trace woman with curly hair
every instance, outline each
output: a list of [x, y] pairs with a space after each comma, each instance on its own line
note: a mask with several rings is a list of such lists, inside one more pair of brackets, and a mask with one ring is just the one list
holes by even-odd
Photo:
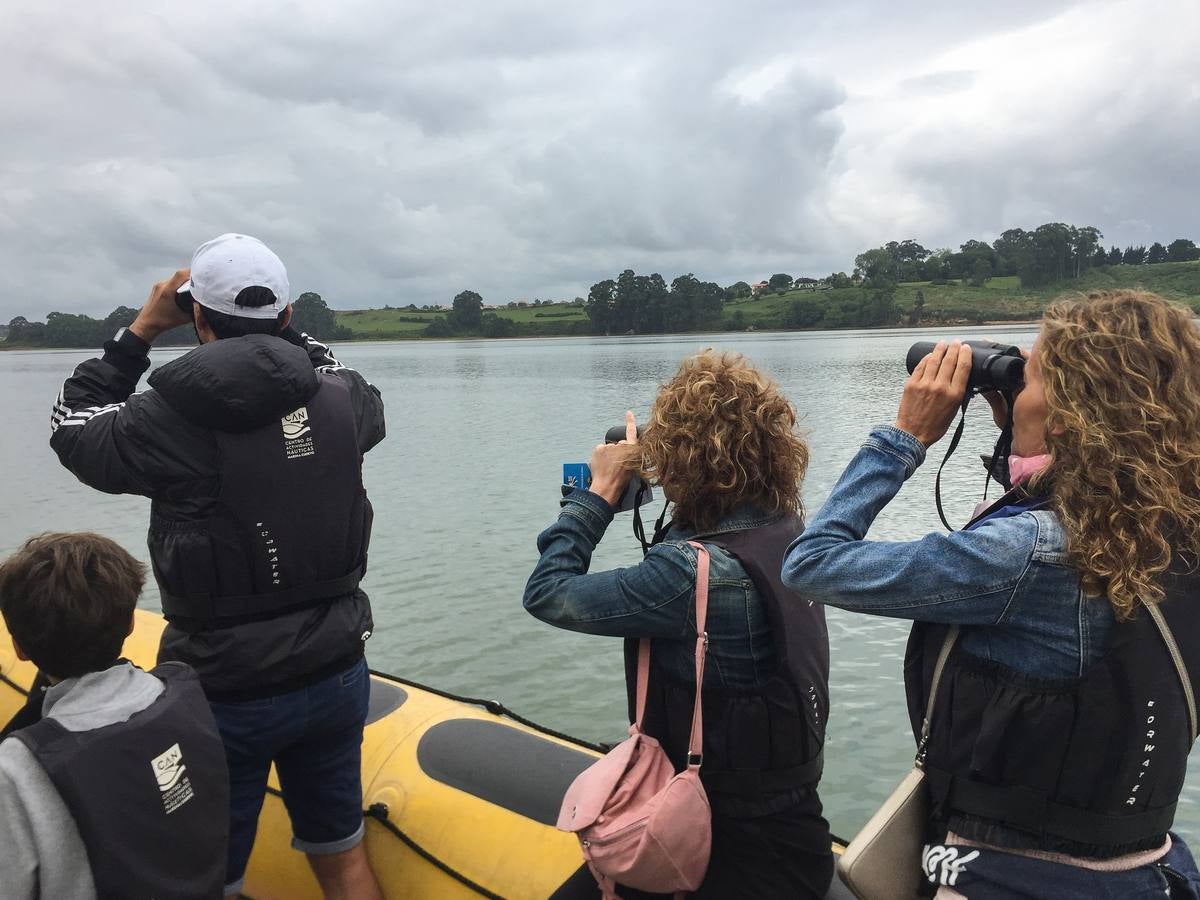
[[[649, 646], [649, 678], [642, 731], [660, 742], [678, 772], [686, 765], [695, 691], [697, 550], [688, 542], [700, 542], [708, 552], [710, 567], [703, 691], [703, 757], [699, 771], [712, 807], [712, 850], [705, 880], [694, 898], [822, 898], [832, 881], [831, 839], [817, 793], [828, 701], [828, 642], [822, 608], [802, 601], [778, 582], [784, 549], [802, 529], [800, 487], [808, 462], [808, 447], [796, 433], [796, 413], [774, 382], [737, 354], [709, 351], [686, 359], [673, 379], [661, 388], [640, 441], [632, 413], [627, 413], [627, 441], [596, 447], [591, 458], [592, 481], [588, 489], [566, 490], [559, 518], [537, 538], [540, 558], [525, 588], [524, 607], [541, 620], [572, 631], [626, 638], [626, 673], [632, 723], [639, 646]], [[659, 486], [673, 506], [673, 521], [636, 566], [589, 574], [591, 554], [607, 528], [633, 473]], [[646, 895], [621, 887], [623, 899]]]
[[[866, 613], [915, 620], [904, 671], [910, 712], [932, 816], [921, 868], [940, 898], [1194, 897], [1200, 878], [1185, 844], [1170, 831], [1197, 725], [1195, 696], [1200, 686], [1200, 619], [1190, 607], [1200, 592], [1200, 337], [1190, 311], [1144, 291], [1116, 291], [1060, 299], [1047, 310], [1012, 406], [1011, 490], [960, 531], [900, 543], [863, 540], [870, 524], [946, 431], [965, 395], [971, 367], [970, 347], [938, 344], [907, 381], [894, 427], [875, 428], [806, 532], [787, 552], [782, 581], [818, 602]], [[1009, 419], [1005, 400], [989, 396], [998, 426]], [[931, 692], [936, 694], [927, 728], [924, 721]]]

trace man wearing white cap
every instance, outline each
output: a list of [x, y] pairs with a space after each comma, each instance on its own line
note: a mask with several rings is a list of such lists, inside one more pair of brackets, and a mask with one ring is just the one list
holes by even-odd
[[[290, 288], [285, 267], [276, 255], [262, 242], [252, 237], [238, 234], [224, 234], [203, 244], [194, 253], [188, 280], [177, 288], [177, 295], [189, 295], [197, 305], [192, 311], [200, 313], [196, 320], [198, 337], [203, 342], [226, 336], [230, 329], [244, 333], [273, 332], [267, 322], [278, 321], [280, 331], [290, 320]], [[130, 327], [136, 333], [146, 325], [136, 321]], [[213, 330], [212, 323], [217, 322], [217, 330]], [[213, 332], [209, 338], [205, 331]]]
[[[225, 895], [236, 896], [241, 890], [271, 763], [275, 763], [293, 830], [293, 846], [305, 852], [327, 897], [381, 898], [362, 843], [361, 741], [370, 687], [363, 648], [373, 629], [370, 603], [358, 584], [365, 571], [372, 515], [361, 481], [361, 457], [384, 437], [383, 405], [378, 390], [333, 357], [326, 345], [291, 328], [290, 290], [286, 270], [276, 255], [255, 237], [227, 233], [198, 247], [189, 269], [155, 285], [134, 322], [105, 344], [104, 356], [81, 363], [65, 383], [52, 412], [50, 446], [81, 481], [106, 492], [139, 494], [151, 498], [150, 555], [167, 622], [158, 661], [181, 661], [195, 668], [217, 719], [230, 769], [231, 820]], [[201, 345], [151, 374], [149, 391], [134, 393], [155, 338], [192, 319]]]

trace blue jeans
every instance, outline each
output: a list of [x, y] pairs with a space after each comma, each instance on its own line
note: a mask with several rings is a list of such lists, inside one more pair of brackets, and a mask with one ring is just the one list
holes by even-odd
[[1061, 900], [1161, 900], [1195, 900], [1200, 897], [1200, 875], [1189, 849], [1182, 839], [1172, 833], [1172, 847], [1166, 856], [1157, 863], [1124, 872], [1101, 872], [989, 849], [950, 844], [927, 847], [923, 863], [929, 881], [952, 888], [971, 900], [1029, 900], [1034, 897]]
[[294, 848], [309, 854], [328, 854], [346, 851], [359, 843], [364, 833], [361, 778], [361, 744], [369, 697], [370, 679], [365, 659], [361, 659], [350, 668], [303, 688], [277, 696], [234, 703], [210, 704], [224, 742], [230, 777], [231, 817], [225, 894], [239, 892], [252, 847], [272, 761], [276, 764], [284, 804], [292, 824]]

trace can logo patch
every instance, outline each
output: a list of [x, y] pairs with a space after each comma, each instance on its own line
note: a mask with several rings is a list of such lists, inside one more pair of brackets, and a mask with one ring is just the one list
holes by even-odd
[[282, 418], [281, 422], [284, 439], [286, 457], [290, 460], [315, 455], [311, 426], [309, 422], [309, 415], [306, 407], [302, 406]]
[[164, 805], [164, 809], [167, 814], [172, 813], [193, 798], [194, 792], [190, 779], [186, 775], [186, 770], [180, 745], [176, 743], [150, 762]]
[[294, 439], [302, 437], [310, 433], [307, 408], [303, 406], [282, 418], [282, 428], [285, 439]]

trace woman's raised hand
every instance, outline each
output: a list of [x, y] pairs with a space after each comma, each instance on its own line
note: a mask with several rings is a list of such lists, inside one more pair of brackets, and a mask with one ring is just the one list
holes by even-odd
[[928, 448], [944, 435], [965, 397], [972, 367], [972, 352], [970, 346], [955, 340], [949, 344], [938, 342], [934, 349], [918, 363], [905, 385], [895, 425], [919, 440]]
[[636, 455], [637, 435], [637, 423], [631, 410], [626, 412], [626, 438], [615, 444], [600, 443], [593, 451], [589, 464], [592, 480], [588, 490], [603, 498], [614, 510], [618, 507], [631, 477], [632, 471], [629, 465], [630, 460]]

